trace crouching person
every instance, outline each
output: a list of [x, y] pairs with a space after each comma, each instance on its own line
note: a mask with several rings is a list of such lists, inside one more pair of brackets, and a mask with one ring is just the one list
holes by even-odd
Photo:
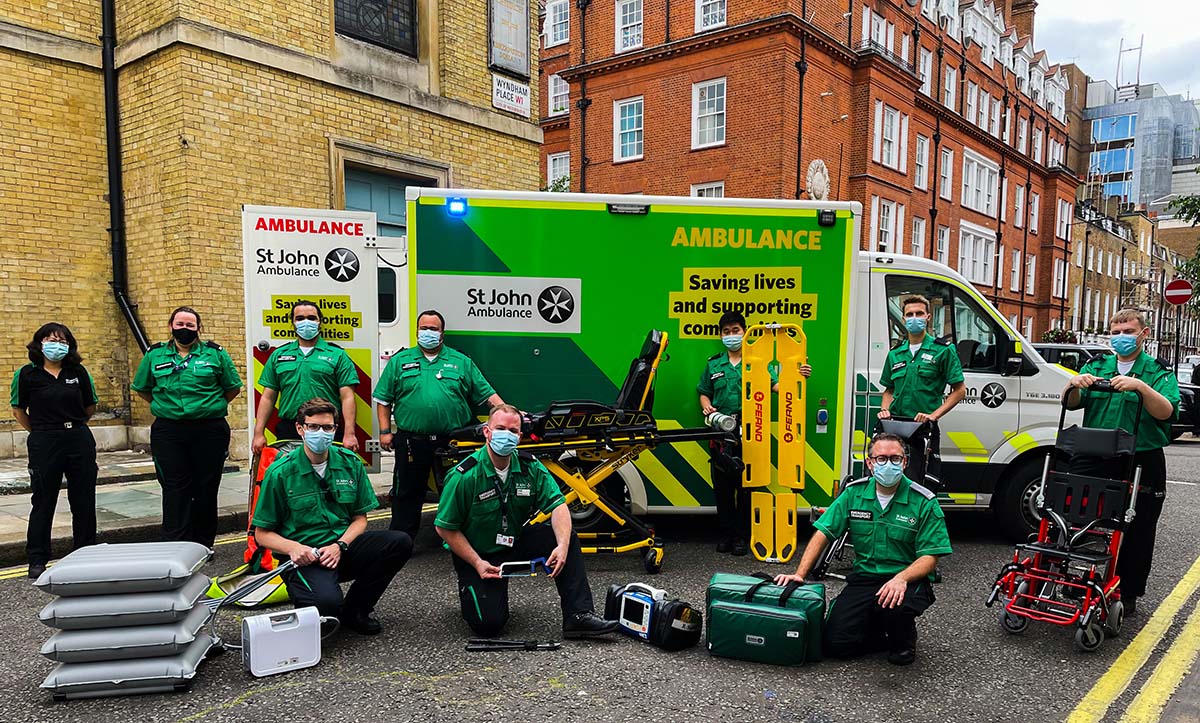
[[848, 658], [886, 650], [889, 663], [906, 666], [914, 662], [917, 637], [915, 621], [935, 600], [930, 582], [940, 556], [952, 553], [943, 515], [934, 493], [904, 476], [903, 472], [908, 462], [906, 446], [896, 434], [878, 434], [872, 440], [866, 463], [872, 476], [847, 485], [813, 526], [817, 529], [805, 550], [795, 574], [776, 576], [776, 583], [802, 582], [815, 565], [824, 547], [847, 531], [855, 552], [853, 569], [841, 594], [832, 602], [824, 632], [824, 650], [827, 657]]
[[[252, 523], [258, 543], [278, 554], [289, 556], [298, 567], [283, 577], [290, 597], [297, 607], [316, 606], [322, 615], [338, 617], [342, 626], [364, 635], [379, 634], [382, 626], [371, 614], [384, 591], [412, 554], [412, 542], [407, 533], [387, 530], [367, 531], [367, 512], [377, 507], [377, 500], [359, 457], [347, 449], [331, 446], [337, 427], [337, 409], [332, 403], [320, 398], [307, 401], [298, 408], [296, 426], [304, 445], [274, 463], [265, 474]], [[344, 597], [339, 583], [354, 580]]]
[[[452, 551], [463, 617], [475, 634], [485, 637], [499, 636], [509, 619], [508, 580], [500, 577], [500, 563], [545, 558], [561, 599], [564, 638], [594, 637], [614, 632], [618, 624], [596, 616], [578, 539], [572, 530], [569, 511], [554, 479], [536, 459], [515, 453], [521, 433], [521, 415], [514, 406], [503, 404], [493, 408], [484, 431], [486, 445], [447, 473], [434, 528]], [[525, 522], [537, 511], [550, 512], [550, 523], [525, 526]]]

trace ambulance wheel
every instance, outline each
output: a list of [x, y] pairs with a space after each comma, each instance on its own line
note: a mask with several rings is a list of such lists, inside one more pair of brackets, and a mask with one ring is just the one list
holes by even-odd
[[1075, 633], [1075, 645], [1081, 652], [1093, 652], [1099, 648], [1104, 641], [1105, 635], [1103, 627], [1094, 621], [1085, 626], [1077, 629]]
[[1016, 542], [1025, 542], [1032, 533], [1036, 533], [1041, 520], [1036, 504], [1037, 487], [1040, 483], [1044, 462], [1044, 457], [1029, 459], [1011, 469], [1008, 474], [996, 510], [1001, 525], [1007, 537]]
[[1105, 630], [1109, 637], [1114, 637], [1118, 636], [1123, 626], [1124, 610], [1123, 602], [1119, 600], [1110, 605], [1108, 616], [1104, 624]]
[[1001, 610], [1000, 621], [1002, 629], [1007, 633], [1013, 635], [1017, 635], [1023, 633], [1027, 628], [1029, 623], [1029, 619], [1023, 616], [1014, 614], [1006, 610]]
[[664, 552], [662, 548], [649, 548], [643, 556], [643, 562], [644, 568], [648, 574], [657, 574], [661, 571], [664, 556]]

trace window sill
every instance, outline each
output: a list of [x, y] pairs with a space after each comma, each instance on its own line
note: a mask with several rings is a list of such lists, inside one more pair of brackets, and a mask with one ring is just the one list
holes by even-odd
[[563, 40], [555, 42], [548, 42], [543, 45], [543, 49], [549, 49], [555, 47], [561, 46], [569, 43], [569, 37]]
[[623, 158], [614, 158], [612, 162], [614, 166], [615, 165], [619, 165], [634, 162], [640, 161], [644, 159], [644, 155], [640, 155], [638, 156]]
[[727, 22], [722, 22], [706, 26], [697, 27], [695, 31], [697, 34], [719, 29], [726, 27]]
[[569, 109], [548, 113], [546, 117], [547, 119], [565, 117], [569, 115]]
[[721, 148], [727, 145], [726, 141], [721, 141], [723, 142], [701, 145], [692, 145], [690, 151], [700, 151], [717, 148]]
[[617, 46], [614, 51], [616, 55], [637, 51], [642, 49], [644, 47], [640, 45], [628, 47], [623, 49]]

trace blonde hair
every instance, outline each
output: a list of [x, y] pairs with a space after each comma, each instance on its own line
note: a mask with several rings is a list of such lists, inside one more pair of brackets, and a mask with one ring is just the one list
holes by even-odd
[[1119, 323], [1126, 323], [1136, 321], [1142, 329], [1147, 328], [1147, 323], [1142, 313], [1134, 309], [1126, 308], [1121, 309], [1114, 313], [1110, 320], [1110, 326]]

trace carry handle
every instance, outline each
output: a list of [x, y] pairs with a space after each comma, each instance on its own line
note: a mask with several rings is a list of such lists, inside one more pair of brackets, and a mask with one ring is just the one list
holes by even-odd
[[[744, 599], [745, 603], [752, 603], [757, 592], [766, 585], [770, 584], [774, 584], [774, 577], [766, 573], [754, 573], [750, 576], [762, 581], [751, 586], [745, 594]], [[801, 587], [801, 583], [793, 582], [789, 582], [785, 587], [779, 599], [779, 607], [786, 607], [788, 601], [794, 592]]]
[[[1092, 392], [1112, 394], [1118, 394], [1123, 393], [1112, 386], [1111, 380], [1105, 379], [1098, 379], [1086, 388]], [[1136, 439], [1142, 415], [1140, 412], [1145, 409], [1145, 404], [1143, 396], [1140, 391], [1128, 390], [1127, 391], [1136, 395], [1138, 400], [1139, 412], [1135, 417], [1133, 427], [1131, 433]], [[1062, 395], [1061, 402], [1062, 410], [1059, 427], [1061, 429], [1065, 421], [1065, 416], [1067, 408], [1069, 393]]]

